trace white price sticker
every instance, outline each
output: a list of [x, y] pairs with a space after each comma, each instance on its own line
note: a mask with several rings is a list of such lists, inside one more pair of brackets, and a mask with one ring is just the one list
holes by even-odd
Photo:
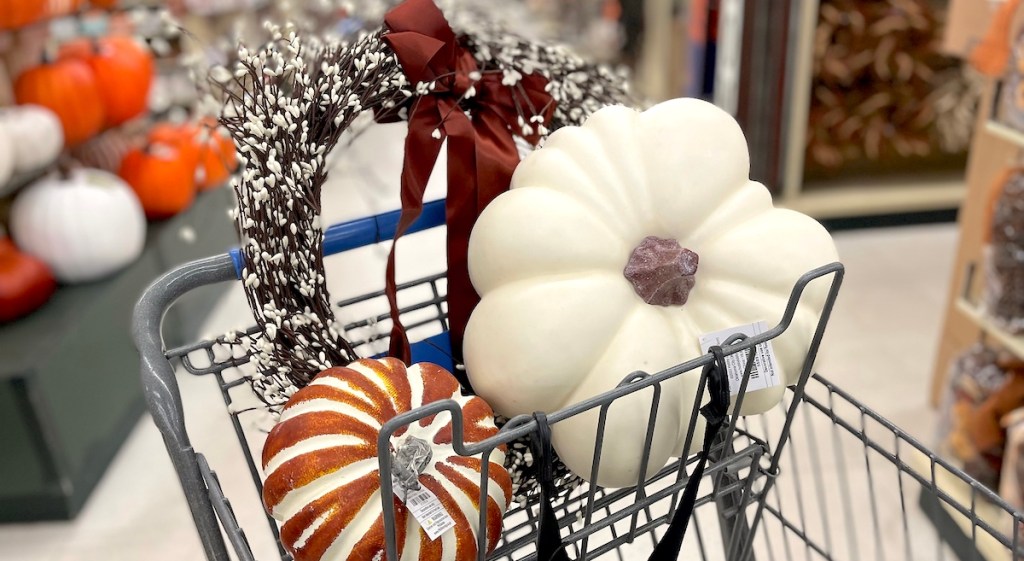
[[430, 540], [435, 540], [447, 531], [455, 527], [455, 521], [436, 496], [426, 487], [421, 485], [419, 490], [413, 490], [405, 491], [394, 477], [392, 481], [394, 494], [406, 505], [413, 516], [424, 530]]
[[[782, 384], [782, 376], [770, 341], [757, 345], [749, 381], [747, 387], [747, 392], [778, 386]], [[733, 335], [742, 334], [748, 337], [759, 335], [768, 330], [766, 322], [761, 321], [756, 323], [739, 326], [706, 334], [700, 336], [700, 345], [702, 353], [707, 353], [712, 346], [720, 346]], [[733, 396], [739, 393], [749, 351], [743, 351], [725, 357], [730, 387], [730, 392]]]

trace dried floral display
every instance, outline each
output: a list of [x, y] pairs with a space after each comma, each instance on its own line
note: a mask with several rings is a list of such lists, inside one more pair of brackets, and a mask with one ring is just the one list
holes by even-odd
[[[347, 44], [270, 26], [271, 40], [254, 49], [241, 47], [233, 70], [220, 77], [225, 101], [221, 121], [236, 141], [243, 172], [232, 182], [239, 204], [235, 217], [243, 245], [245, 293], [260, 330], [252, 342], [252, 358], [258, 368], [252, 383], [261, 400], [276, 408], [323, 370], [348, 364], [358, 358], [335, 315], [325, 283], [322, 251], [321, 190], [328, 175], [327, 157], [360, 115], [370, 112], [378, 122], [410, 120], [403, 177], [403, 225], [414, 220], [422, 203], [422, 190], [444, 140], [449, 139], [449, 177], [457, 166], [494, 170], [494, 174], [470, 177], [471, 190], [462, 194], [469, 210], [458, 219], [465, 237], [484, 203], [506, 189], [519, 154], [562, 126], [579, 124], [599, 108], [612, 104], [631, 104], [624, 76], [591, 64], [561, 47], [536, 44], [477, 17], [455, 18], [454, 32], [430, 0], [410, 0], [391, 13], [386, 25]], [[526, 446], [512, 446], [506, 462], [514, 476], [517, 500], [536, 490], [529, 484], [532, 462]], [[474, 160], [481, 137], [498, 144], [497, 162]], [[434, 48], [443, 55], [422, 57], [417, 44]], [[458, 293], [449, 262], [449, 298]], [[573, 478], [560, 463], [556, 463], [556, 478]], [[449, 180], [449, 206], [459, 186]], [[464, 299], [476, 298], [467, 278]], [[449, 221], [449, 260], [452, 256], [452, 227]], [[393, 283], [393, 260], [387, 285]]]
[[927, 0], [882, 0], [875, 2], [861, 2], [853, 0], [826, 0], [822, 2], [814, 46], [814, 73], [807, 150], [809, 164], [832, 170], [851, 162], [866, 159], [872, 161], [926, 157], [942, 153], [955, 154], [964, 151], [969, 143], [980, 89], [980, 79], [961, 68], [960, 62], [939, 52], [943, 26], [940, 11]]
[[1024, 363], [984, 344], [976, 344], [956, 357], [950, 367], [950, 383], [944, 397], [940, 412], [939, 434], [942, 449], [949, 456], [961, 462], [965, 471], [992, 490], [998, 489], [1007, 435], [1002, 420], [1018, 406], [1024, 398]]
[[239, 63], [238, 46], [244, 44], [254, 51], [273, 41], [272, 27], [265, 26], [265, 22], [287, 22], [287, 28], [308, 41], [339, 43], [352, 40], [367, 29], [377, 29], [386, 10], [398, 0], [259, 0], [252, 8], [242, 11], [218, 7], [210, 14], [193, 13], [186, 11], [175, 13], [176, 19], [169, 18], [175, 28], [189, 39], [182, 43], [185, 48], [180, 67], [190, 78], [189, 83], [198, 99], [198, 113], [203, 116], [219, 116], [223, 101], [223, 88], [233, 86], [231, 69]]
[[980, 41], [974, 46], [969, 55], [969, 61], [976, 70], [986, 76], [995, 78], [1001, 76], [1006, 70], [1006, 66], [1011, 56], [1009, 40], [1013, 29], [1013, 21], [1021, 4], [1021, 0], [1007, 0], [1002, 2], [991, 19], [989, 27]]
[[256, 381], [256, 388], [269, 404], [282, 404], [297, 386], [304, 386], [318, 373], [333, 366], [343, 366], [358, 358], [337, 324], [325, 283], [322, 250], [323, 226], [320, 222], [320, 191], [326, 178], [325, 160], [343, 132], [362, 111], [395, 111], [410, 86], [398, 68], [397, 59], [385, 51], [378, 32], [350, 45], [306, 45], [293, 30], [286, 37], [280, 29], [272, 29], [273, 41], [254, 53], [241, 46], [234, 81], [238, 91], [225, 89], [229, 98], [222, 121], [236, 142], [243, 168], [242, 176], [232, 182], [239, 204], [236, 220], [242, 239], [246, 265], [243, 274], [247, 298], [262, 333], [254, 357], [264, 379]]
[[[406, 118], [440, 89], [437, 81], [412, 83], [403, 71], [393, 50], [386, 44], [387, 31], [371, 33], [351, 44], [320, 42], [275, 27], [272, 41], [256, 51], [241, 47], [238, 65], [225, 92], [228, 99], [222, 122], [232, 134], [242, 156], [243, 174], [233, 183], [239, 202], [237, 222], [243, 240], [246, 259], [245, 284], [250, 305], [264, 333], [256, 358], [263, 375], [286, 385], [303, 385], [323, 369], [347, 363], [356, 358], [336, 323], [323, 278], [320, 190], [326, 178], [325, 158], [358, 115], [371, 110], [379, 121]], [[624, 81], [607, 69], [591, 66], [564, 49], [529, 43], [488, 24], [461, 35], [459, 39], [480, 66], [477, 71], [450, 77], [465, 82], [457, 107], [471, 106], [476, 83], [494, 75], [510, 90], [521, 89], [524, 76], [539, 75], [547, 79], [546, 93], [554, 100], [550, 127], [533, 129], [538, 117], [522, 105], [516, 121], [505, 125], [518, 136], [539, 136], [564, 125], [577, 124], [603, 105], [629, 102]], [[433, 123], [427, 134], [440, 143], [440, 123]], [[269, 402], [278, 404], [284, 395], [265, 394]]]
[[994, 185], [987, 235], [989, 244], [984, 249], [985, 277], [984, 303], [987, 315], [1012, 333], [1024, 333], [1024, 170], [1015, 169]]
[[1004, 123], [1020, 130], [1024, 130], [1024, 33], [1019, 33], [1015, 39], [1009, 56], [1010, 64], [1004, 68], [1005, 76], [1000, 86], [999, 101], [999, 120]]

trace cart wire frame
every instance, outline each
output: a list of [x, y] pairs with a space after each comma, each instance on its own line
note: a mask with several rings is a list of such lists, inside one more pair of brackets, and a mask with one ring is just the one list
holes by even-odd
[[[833, 445], [843, 430], [864, 446], [872, 510], [872, 527], [877, 537], [883, 532], [870, 461], [871, 453], [897, 468], [907, 559], [913, 559], [903, 474], [922, 486], [922, 492], [971, 522], [971, 543], [977, 545], [979, 531], [993, 536], [1017, 558], [1022, 558], [1019, 535], [1022, 518], [1009, 504], [889, 422], [811, 370], [844, 275], [842, 264], [835, 263], [807, 272], [795, 283], [779, 324], [754, 337], [732, 336], [722, 348], [726, 355], [743, 352], [783, 334], [791, 324], [806, 286], [816, 280], [831, 282], [797, 381], [778, 409], [782, 429], [769, 430], [767, 416], [730, 417], [714, 445], [704, 477], [712, 483], [711, 490], [698, 496], [697, 507], [714, 503], [724, 559], [746, 560], [784, 544], [784, 559], [793, 559], [791, 542], [796, 539], [809, 559], [860, 559], [855, 540], [844, 557], [830, 531], [821, 470], [810, 470], [817, 496], [816, 507], [826, 519], [821, 537], [809, 529], [809, 508], [797, 485], [797, 519], [790, 516], [775, 484], [793, 453], [784, 457], [798, 411], [820, 413], [833, 432]], [[143, 386], [149, 410], [160, 431], [185, 494], [208, 560], [229, 560], [225, 535], [239, 560], [256, 560], [215, 473], [204, 456], [194, 450], [185, 426], [184, 409], [173, 363], [179, 363], [192, 375], [214, 375], [258, 493], [262, 493], [262, 479], [239, 418], [245, 411], [232, 410], [230, 390], [249, 383], [245, 375], [229, 380], [224, 371], [249, 363], [248, 342], [258, 335], [258, 328], [165, 351], [160, 332], [162, 316], [175, 300], [197, 287], [238, 279], [238, 253], [208, 258], [183, 265], [155, 281], [140, 299], [134, 314], [133, 335], [140, 353]], [[555, 508], [564, 543], [578, 560], [594, 559], [613, 551], [623, 560], [620, 548], [647, 534], [653, 545], [670, 520], [697, 456], [674, 460], [646, 481], [648, 456], [643, 454], [638, 485], [616, 490], [586, 484], [556, 501]], [[489, 460], [495, 449], [532, 435], [537, 423], [527, 415], [512, 418], [496, 435], [471, 445], [464, 442], [462, 413], [454, 401], [439, 401], [398, 415], [384, 423], [377, 440], [379, 473], [391, 473], [391, 436], [403, 427], [435, 414], [449, 414], [453, 425], [453, 447], [457, 454], [482, 458], [479, 504], [487, 505]], [[650, 450], [664, 382], [714, 361], [710, 353], [657, 373], [632, 372], [618, 387], [548, 415], [550, 425], [596, 409], [599, 416], [591, 474], [599, 472], [604, 446], [604, 429], [611, 404], [640, 391], [651, 391], [651, 405], [644, 449]], [[486, 508], [478, 510], [477, 559], [506, 560], [534, 559], [539, 518], [536, 495], [524, 504], [511, 504], [496, 548], [487, 554]], [[401, 313], [432, 311], [430, 317], [411, 320], [408, 329], [435, 323], [438, 331], [447, 330], [441, 273], [399, 285], [400, 292], [429, 287], [429, 296], [403, 307]], [[380, 478], [386, 559], [399, 559], [390, 477]], [[345, 324], [346, 334], [370, 330], [372, 334], [349, 339], [358, 350], [387, 337], [386, 312]], [[354, 243], [325, 244], [325, 255], [389, 239], [388, 214], [372, 218], [373, 233]], [[978, 502], [993, 504], [1012, 517], [1012, 537], [977, 516]], [[968, 484], [972, 492], [968, 506], [944, 491], [936, 478], [940, 471]], [[713, 539], [696, 516], [687, 540], [704, 560], [714, 558], [707, 547]], [[683, 449], [690, 448], [708, 380], [702, 373]], [[748, 353], [740, 390], [733, 398], [733, 410], [740, 410], [751, 375], [754, 353]], [[867, 430], [868, 421], [884, 428], [895, 443], [895, 451], [880, 444]], [[926, 474], [903, 459], [901, 450], [913, 450], [928, 458]], [[344, 309], [383, 296], [383, 290], [338, 303]], [[266, 516], [282, 559], [291, 559], [280, 543], [277, 522]], [[859, 413], [859, 425], [837, 413], [837, 402]], [[837, 486], [847, 507], [852, 499], [848, 481]], [[214, 350], [218, 345], [236, 348], [227, 358], [218, 358]], [[775, 533], [757, 531], [769, 519], [781, 530]], [[810, 432], [806, 441], [817, 455], [822, 447]], [[327, 237], [337, 228], [353, 231], [350, 223], [328, 228]], [[812, 388], [825, 397], [809, 396], [806, 391], [810, 380]], [[847, 531], [856, 515], [847, 512]], [[753, 548], [759, 538], [764, 548]]]

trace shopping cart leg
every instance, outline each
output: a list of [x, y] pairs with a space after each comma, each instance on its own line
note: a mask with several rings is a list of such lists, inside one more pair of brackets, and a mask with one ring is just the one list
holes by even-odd
[[[746, 545], [752, 537], [746, 515], [744, 498], [748, 491], [750, 481], [742, 482], [737, 475], [726, 470], [721, 470], [714, 478], [714, 494], [718, 515], [723, 547], [728, 561], [756, 561], [751, 550], [746, 557], [740, 559], [739, 555], [746, 549]], [[710, 456], [713, 465], [722, 459], [733, 457], [735, 453], [733, 444], [731, 440], [722, 444], [730, 431], [723, 431], [716, 440]], [[732, 486], [735, 488], [727, 491], [721, 491]]]
[[164, 354], [161, 333], [161, 323], [164, 313], [176, 299], [193, 288], [234, 279], [234, 266], [230, 256], [224, 255], [193, 263], [168, 272], [153, 283], [143, 294], [134, 310], [132, 329], [133, 338], [141, 359], [141, 379], [145, 398], [154, 422], [160, 431], [184, 492], [208, 560], [213, 561], [228, 561], [229, 557], [217, 518], [185, 427], [183, 405], [174, 370]]
[[[167, 396], [158, 398], [158, 403], [150, 402], [150, 409], [155, 423], [160, 430], [188, 504], [207, 558], [211, 561], [229, 561], [229, 557], [224, 539], [202, 476], [195, 452], [189, 442], [182, 423], [175, 423], [167, 416], [164, 408], [169, 402]], [[151, 387], [146, 387], [147, 401], [156, 393], [166, 393], [166, 387], [160, 392], [153, 392]]]

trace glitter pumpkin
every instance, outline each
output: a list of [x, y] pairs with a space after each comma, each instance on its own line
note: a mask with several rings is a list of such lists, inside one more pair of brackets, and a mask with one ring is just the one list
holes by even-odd
[[[480, 398], [463, 395], [455, 378], [442, 367], [427, 363], [408, 366], [393, 358], [378, 360], [361, 359], [348, 366], [328, 369], [292, 396], [264, 446], [262, 461], [266, 477], [263, 493], [264, 504], [273, 517], [281, 522], [281, 540], [296, 561], [358, 561], [381, 558], [385, 547], [377, 441], [382, 425], [394, 416], [432, 402], [453, 399], [462, 411], [465, 444], [477, 443], [497, 433], [490, 406]], [[402, 559], [428, 559], [438, 561], [469, 561], [477, 558], [477, 523], [479, 519], [482, 458], [460, 456], [454, 451], [451, 415], [442, 412], [401, 429], [392, 437], [391, 452], [400, 454], [407, 441], [423, 443], [429, 448], [429, 460], [419, 467], [418, 483], [432, 492], [454, 520], [456, 526], [432, 541], [404, 504], [394, 496], [384, 500], [394, 500], [397, 546]], [[488, 550], [493, 548], [501, 534], [501, 519], [511, 500], [511, 479], [502, 465], [506, 451], [499, 447], [489, 457], [486, 515]]]

